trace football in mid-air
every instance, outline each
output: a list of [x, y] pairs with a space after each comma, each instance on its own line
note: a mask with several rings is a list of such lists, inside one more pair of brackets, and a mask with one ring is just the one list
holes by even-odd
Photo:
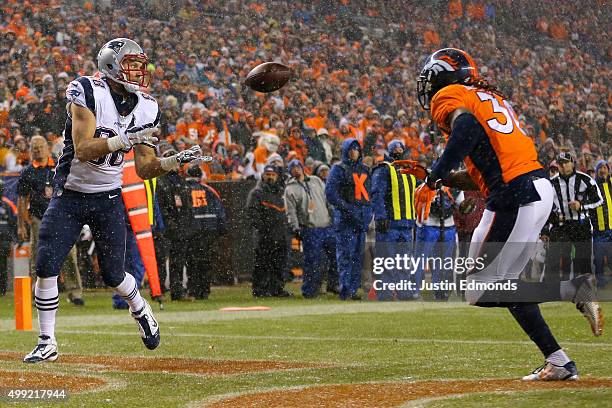
[[248, 74], [245, 81], [245, 84], [255, 91], [266, 93], [273, 92], [283, 87], [293, 76], [293, 70], [284, 64], [273, 62], [267, 62], [259, 65], [252, 69]]

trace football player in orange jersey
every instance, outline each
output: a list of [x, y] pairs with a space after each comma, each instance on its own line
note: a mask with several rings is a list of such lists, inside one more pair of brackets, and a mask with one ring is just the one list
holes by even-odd
[[[425, 181], [426, 186], [432, 193], [443, 185], [464, 189], [479, 189], [487, 200], [487, 207], [478, 226], [473, 235], [469, 257], [473, 259], [488, 255], [483, 268], [468, 273], [468, 282], [488, 283], [511, 282], [519, 289], [511, 292], [476, 290], [466, 290], [466, 299], [473, 305], [485, 307], [507, 307], [523, 329], [536, 344], [544, 355], [546, 363], [523, 380], [574, 380], [578, 378], [576, 366], [560, 347], [540, 313], [538, 302], [570, 299], [590, 323], [592, 331], [596, 336], [601, 334], [603, 326], [602, 312], [594, 297], [594, 281], [590, 275], [584, 275], [569, 281], [553, 284], [521, 282], [518, 277], [535, 252], [535, 245], [552, 209], [554, 191], [542, 166], [538, 161], [535, 146], [522, 130], [510, 104], [499, 91], [480, 76], [473, 60], [466, 52], [451, 47], [434, 52], [428, 59], [420, 74], [417, 84], [419, 102], [425, 110], [430, 110], [433, 120], [448, 137], [448, 142], [443, 154], [433, 166]], [[462, 161], [468, 171], [451, 171], [460, 166]], [[496, 251], [492, 251], [493, 243], [500, 243]]]

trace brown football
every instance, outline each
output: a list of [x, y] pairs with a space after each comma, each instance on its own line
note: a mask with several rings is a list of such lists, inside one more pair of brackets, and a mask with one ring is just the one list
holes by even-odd
[[280, 63], [272, 62], [267, 62], [259, 65], [252, 69], [248, 74], [245, 81], [245, 84], [255, 91], [266, 93], [273, 92], [284, 86], [292, 77], [293, 73], [292, 69]]

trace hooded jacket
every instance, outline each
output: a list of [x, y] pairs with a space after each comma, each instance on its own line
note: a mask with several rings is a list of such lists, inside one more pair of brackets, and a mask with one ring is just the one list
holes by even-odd
[[284, 197], [288, 220], [293, 231], [303, 227], [314, 228], [324, 228], [330, 225], [331, 219], [327, 205], [325, 194], [325, 185], [317, 176], [305, 176], [301, 182], [294, 177], [290, 178], [285, 189]]
[[[342, 162], [333, 166], [328, 177], [325, 189], [326, 198], [330, 204], [334, 206], [333, 215], [334, 227], [338, 230], [352, 230], [362, 232], [367, 230], [372, 214], [370, 198], [371, 190], [370, 170], [362, 164], [362, 150], [356, 138], [349, 138], [342, 143]], [[349, 159], [349, 151], [353, 148], [357, 148], [360, 154], [356, 162]]]
[[[372, 174], [372, 202], [373, 210], [376, 221], [384, 220], [386, 219], [390, 221], [389, 228], [410, 228], [415, 225], [414, 200], [414, 188], [411, 186], [409, 191], [410, 197], [412, 219], [406, 219], [403, 216], [401, 220], [393, 220], [392, 191], [390, 171], [388, 164], [394, 162], [393, 158], [389, 156], [385, 156], [384, 162], [374, 168]], [[389, 143], [388, 152], [390, 155], [398, 145], [405, 149], [401, 142], [395, 140]], [[412, 181], [413, 176], [408, 176], [409, 183]], [[403, 194], [401, 194], [400, 200], [405, 201]], [[404, 211], [401, 215], [405, 215]]]

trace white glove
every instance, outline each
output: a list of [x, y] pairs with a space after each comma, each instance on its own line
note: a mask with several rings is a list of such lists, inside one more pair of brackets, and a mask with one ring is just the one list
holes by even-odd
[[117, 136], [107, 139], [107, 143], [110, 151], [113, 152], [121, 149], [129, 151], [132, 146], [140, 144], [153, 148], [155, 148], [155, 144], [158, 140], [158, 138], [152, 135], [158, 131], [158, 127], [151, 123], [149, 123], [142, 126], [134, 126], [126, 130], [125, 136]]
[[158, 131], [158, 127], [151, 123], [141, 126], [135, 126], [130, 128], [126, 130], [126, 136], [128, 136], [131, 146], [142, 144], [150, 147], [155, 149], [155, 144], [158, 140], [158, 138], [152, 135]]
[[181, 166], [179, 165], [192, 162], [196, 162], [195, 163], [212, 161], [214, 159], [210, 156], [202, 156], [202, 151], [199, 145], [195, 145], [188, 149], [182, 151], [177, 154], [160, 160], [162, 169], [169, 171], [176, 170]]

